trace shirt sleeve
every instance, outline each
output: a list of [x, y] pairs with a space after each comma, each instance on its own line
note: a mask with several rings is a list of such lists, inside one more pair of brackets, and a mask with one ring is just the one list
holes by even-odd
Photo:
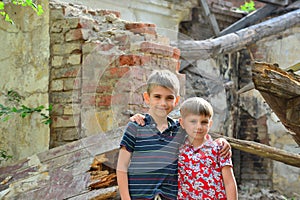
[[220, 156], [220, 150], [222, 149], [222, 145], [221, 147], [218, 143], [215, 144], [217, 144], [218, 160], [219, 164], [221, 168], [225, 166], [228, 166], [233, 167], [233, 165], [231, 157], [229, 156], [226, 157]]
[[126, 127], [120, 144], [120, 147], [125, 147], [127, 151], [132, 152], [134, 151], [136, 138], [137, 132], [137, 124], [136, 124], [133, 122], [129, 122]]

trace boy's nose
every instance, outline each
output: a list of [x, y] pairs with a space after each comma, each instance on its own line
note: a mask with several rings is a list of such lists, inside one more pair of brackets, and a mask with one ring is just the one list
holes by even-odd
[[161, 98], [160, 104], [162, 105], [166, 105], [166, 100], [162, 99]]

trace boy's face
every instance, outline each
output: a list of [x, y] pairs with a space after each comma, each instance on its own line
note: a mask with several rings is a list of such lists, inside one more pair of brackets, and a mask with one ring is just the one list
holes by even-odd
[[186, 133], [188, 134], [188, 138], [191, 143], [193, 144], [193, 143], [198, 141], [203, 142], [203, 141], [205, 137], [208, 133], [212, 125], [212, 120], [208, 116], [192, 114], [189, 114], [183, 118], [180, 118], [179, 121], [182, 128], [185, 129]]
[[156, 86], [155, 85], [149, 95], [146, 91], [144, 94], [144, 98], [145, 102], [149, 105], [149, 114], [152, 116], [163, 117], [167, 117], [167, 116], [174, 108], [178, 103], [179, 101], [179, 96], [176, 96], [175, 92], [173, 90], [160, 86]]

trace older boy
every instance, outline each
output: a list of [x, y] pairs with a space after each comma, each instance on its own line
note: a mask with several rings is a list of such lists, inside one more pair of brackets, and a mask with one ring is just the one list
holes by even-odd
[[232, 168], [232, 162], [230, 157], [223, 157], [219, 154], [222, 148], [217, 142], [213, 141], [208, 133], [212, 125], [213, 108], [212, 105], [202, 98], [198, 97], [192, 97], [183, 102], [180, 109], [181, 117], [179, 121], [182, 128], [187, 134], [187, 138], [184, 145], [179, 148], [178, 171], [179, 175], [178, 180], [178, 200], [190, 200], [194, 199], [201, 200], [203, 199], [208, 200], [227, 200], [225, 199], [233, 200], [237, 200], [237, 188]]
[[172, 120], [168, 115], [178, 103], [180, 98], [179, 93], [180, 88], [178, 79], [176, 75], [167, 70], [160, 71], [154, 71], [149, 77], [147, 84], [147, 91], [143, 94], [145, 102], [150, 106], [148, 112], [143, 119], [144, 126], [141, 126], [136, 123], [130, 122], [128, 124], [121, 142], [118, 162], [117, 167], [117, 177], [120, 193], [122, 200], [133, 199], [177, 199], [178, 184], [177, 181], [178, 151], [179, 147], [183, 142], [185, 137], [185, 133], [178, 131], [180, 127], [179, 123]]

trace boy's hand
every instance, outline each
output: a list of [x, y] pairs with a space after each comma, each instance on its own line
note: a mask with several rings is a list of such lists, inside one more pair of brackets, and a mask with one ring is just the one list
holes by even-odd
[[231, 146], [227, 140], [223, 138], [220, 138], [216, 139], [217, 142], [222, 146], [224, 147], [220, 150], [220, 155], [223, 157], [228, 157], [226, 156], [231, 157], [232, 155]]
[[145, 116], [141, 114], [137, 114], [133, 115], [131, 118], [130, 116], [130, 121], [135, 122], [140, 125], [143, 126], [145, 125], [145, 119], [144, 121], [145, 117]]

